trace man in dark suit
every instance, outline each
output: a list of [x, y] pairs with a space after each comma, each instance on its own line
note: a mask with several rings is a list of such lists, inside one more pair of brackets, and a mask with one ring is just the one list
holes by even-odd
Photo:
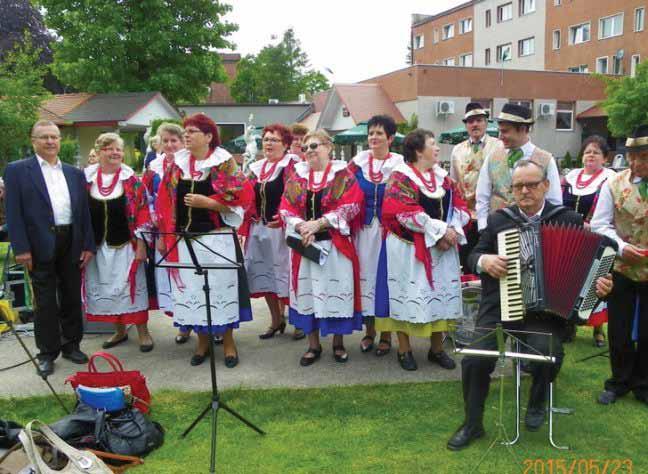
[[[513, 329], [552, 334], [553, 350], [549, 348], [550, 342], [548, 336], [532, 334], [526, 336], [526, 343], [547, 356], [551, 353], [557, 359], [555, 364], [531, 364], [532, 382], [525, 421], [528, 430], [536, 432], [544, 422], [546, 398], [549, 383], [554, 380], [560, 369], [564, 354], [561, 337], [567, 325], [560, 318], [544, 313], [530, 313], [526, 314], [523, 321], [507, 324], [507, 329]], [[468, 258], [469, 269], [481, 274], [482, 284], [482, 297], [476, 327], [494, 329], [501, 319], [499, 280], [507, 275], [507, 258], [498, 255], [497, 236], [501, 231], [517, 227], [516, 222], [506, 214], [502, 209], [491, 214], [477, 244]], [[507, 208], [523, 221], [536, 222], [540, 221], [561, 224], [583, 225], [582, 217], [568, 208], [552, 204], [544, 199], [549, 187], [545, 168], [531, 160], [520, 160], [515, 165], [512, 176], [512, 188], [515, 204]], [[462, 375], [465, 416], [464, 423], [448, 442], [447, 447], [452, 450], [459, 450], [469, 445], [471, 441], [484, 435], [483, 422], [484, 405], [488, 394], [491, 374], [496, 364], [496, 359], [467, 356], [462, 360]], [[610, 277], [602, 277], [597, 282], [597, 295], [604, 298], [611, 290], [613, 284]], [[497, 350], [497, 343], [494, 337], [489, 337], [471, 346], [476, 349]]]
[[83, 328], [81, 301], [81, 270], [93, 256], [95, 247], [89, 212], [85, 180], [83, 172], [60, 161], [58, 154], [60, 150], [60, 131], [54, 123], [47, 121], [39, 121], [32, 127], [31, 139], [36, 156], [8, 164], [5, 172], [6, 194], [6, 214], [10, 241], [17, 263], [24, 265], [29, 272], [33, 288], [36, 344], [38, 348], [39, 372], [44, 378], [54, 372], [54, 361], [61, 352], [64, 358], [79, 364], [87, 362], [87, 356], [80, 350]]

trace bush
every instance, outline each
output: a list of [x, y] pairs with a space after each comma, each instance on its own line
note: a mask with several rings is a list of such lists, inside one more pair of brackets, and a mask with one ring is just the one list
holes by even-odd
[[63, 138], [61, 141], [61, 148], [59, 153], [59, 157], [62, 162], [75, 166], [77, 166], [79, 162], [79, 144], [77, 140], [69, 138]]
[[569, 151], [567, 151], [562, 160], [561, 164], [562, 169], [572, 169], [573, 165], [572, 159], [571, 155]]

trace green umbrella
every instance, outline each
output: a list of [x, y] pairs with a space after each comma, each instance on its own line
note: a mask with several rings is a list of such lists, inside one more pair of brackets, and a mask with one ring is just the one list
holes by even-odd
[[[232, 153], [242, 154], [245, 150], [246, 146], [245, 135], [241, 135], [222, 144], [222, 147]], [[264, 127], [256, 127], [253, 135], [256, 140], [257, 147], [260, 151], [262, 146], [261, 135]]]
[[[468, 139], [468, 133], [465, 127], [461, 126], [441, 133], [439, 140], [440, 143], [453, 144], [451, 145], [457, 144]], [[486, 132], [489, 136], [498, 137], [498, 129], [497, 124], [493, 121], [489, 121]]]
[[[367, 122], [362, 122], [354, 127], [336, 135], [333, 140], [335, 144], [343, 145], [354, 144], [359, 144], [366, 143], [368, 134], [367, 127]], [[396, 133], [394, 141], [394, 145], [398, 145], [402, 143], [404, 137], [401, 133]]]

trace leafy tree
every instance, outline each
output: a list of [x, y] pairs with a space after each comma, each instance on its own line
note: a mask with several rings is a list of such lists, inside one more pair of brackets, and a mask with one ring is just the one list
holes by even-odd
[[299, 94], [304, 93], [312, 94], [330, 88], [329, 82], [322, 73], [309, 69], [309, 62], [307, 54], [301, 49], [300, 43], [292, 29], [288, 29], [284, 34], [281, 42], [276, 45], [267, 45], [256, 56], [249, 55], [241, 59], [237, 67], [237, 74], [231, 88], [231, 94], [238, 103], [263, 103], [272, 98], [282, 101], [292, 101], [298, 99]]
[[630, 135], [634, 128], [639, 125], [648, 123], [648, 112], [645, 107], [648, 102], [648, 62], [642, 62], [637, 68], [635, 77], [612, 78], [604, 76], [599, 76], [606, 84], [606, 99], [602, 104], [608, 116], [608, 128], [614, 137], [624, 137]]
[[29, 134], [31, 127], [39, 117], [39, 108], [41, 104], [48, 96], [48, 92], [43, 86], [43, 78], [46, 72], [46, 66], [39, 63], [40, 49], [33, 46], [31, 40], [31, 35], [26, 33], [22, 44], [16, 42], [12, 50], [5, 52], [4, 60], [0, 62], [0, 130], [0, 171], [4, 169], [7, 162], [22, 158], [26, 155], [30, 147], [30, 139]]
[[407, 122], [404, 122], [397, 124], [397, 131], [402, 134], [406, 135], [410, 132], [418, 128], [418, 124], [419, 120], [416, 113], [412, 113], [410, 117]]
[[12, 51], [17, 43], [23, 43], [25, 31], [30, 34], [31, 42], [32, 46], [40, 50], [39, 59], [41, 63], [47, 63], [51, 62], [52, 54], [50, 43], [52, 39], [44, 24], [40, 12], [33, 6], [29, 0], [4, 0], [1, 2], [2, 8], [2, 21], [0, 21], [0, 61], [5, 54]]
[[54, 45], [54, 73], [65, 83], [80, 90], [99, 93], [115, 92], [160, 91], [172, 102], [199, 102], [207, 96], [209, 83], [225, 81], [226, 76], [216, 49], [228, 48], [232, 46], [226, 39], [238, 26], [222, 20], [223, 16], [231, 10], [231, 6], [215, 0], [39, 0], [46, 10], [46, 24], [57, 32], [58, 40]]

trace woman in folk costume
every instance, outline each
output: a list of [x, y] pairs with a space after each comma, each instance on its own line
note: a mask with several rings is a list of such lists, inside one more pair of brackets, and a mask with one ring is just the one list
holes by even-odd
[[[175, 162], [168, 168], [160, 185], [156, 205], [159, 229], [164, 233], [185, 232], [204, 234], [195, 240], [194, 248], [201, 263], [226, 263], [209, 249], [231, 260], [242, 262], [243, 258], [237, 238], [232, 238], [231, 229], [237, 229], [242, 223], [245, 212], [253, 199], [253, 189], [240, 172], [236, 163], [230, 154], [219, 146], [220, 142], [216, 124], [204, 114], [197, 114], [184, 119], [186, 149], [175, 153]], [[209, 270], [211, 308], [213, 333], [223, 336], [224, 359], [226, 367], [233, 368], [238, 364], [239, 359], [232, 331], [243, 321], [250, 321], [252, 316], [245, 271], [243, 267], [239, 271], [227, 270]], [[191, 360], [191, 365], [195, 366], [203, 363], [210, 349], [208, 336], [209, 330], [205, 311], [204, 278], [189, 269], [170, 270], [174, 304], [173, 312], [174, 324], [186, 331], [191, 328], [199, 335], [196, 350]], [[167, 233], [164, 237], [165, 248], [160, 250], [172, 249], [167, 256], [167, 261], [185, 263], [192, 262], [186, 244], [183, 240], [172, 250], [177, 238]]]
[[[403, 163], [403, 156], [389, 151], [396, 133], [396, 122], [388, 115], [378, 115], [371, 118], [367, 124], [369, 150], [361, 152], [352, 159], [349, 165], [349, 170], [355, 177], [364, 195], [364, 206], [359, 216], [358, 229], [354, 234], [354, 242], [360, 264], [360, 277], [361, 299], [366, 331], [360, 346], [362, 352], [370, 352], [373, 348], [376, 334], [374, 318], [376, 311], [375, 292], [378, 261], [383, 238], [382, 209], [385, 186], [394, 168]], [[379, 356], [387, 355], [391, 348], [391, 332], [382, 332], [375, 353]]]
[[149, 352], [155, 347], [147, 326], [149, 304], [144, 265], [146, 258], [146, 247], [139, 231], [149, 230], [150, 218], [144, 187], [131, 168], [124, 164], [123, 140], [116, 133], [104, 133], [97, 138], [94, 146], [100, 163], [87, 167], [84, 171], [88, 185], [90, 213], [98, 252], [85, 269], [84, 277], [85, 310], [88, 321], [113, 322], [117, 328], [115, 334], [102, 344], [104, 349], [109, 349], [128, 340], [126, 324], [136, 324], [141, 352]]
[[[288, 152], [292, 141], [292, 135], [289, 129], [279, 124], [273, 124], [264, 128], [262, 135], [264, 158], [251, 164], [249, 180], [255, 191], [255, 202], [249, 208], [239, 234], [246, 237], [245, 244], [245, 264], [251, 297], [265, 297], [271, 316], [271, 324], [267, 331], [259, 336], [260, 339], [271, 339], [277, 331], [283, 334], [286, 326], [284, 311], [289, 299], [289, 255], [280, 218], [278, 214], [280, 201], [288, 178], [292, 172], [295, 162], [301, 161], [299, 157]], [[306, 337], [302, 330], [296, 329], [293, 338], [297, 340]]]
[[318, 130], [305, 135], [304, 142], [306, 160], [295, 165], [294, 172], [286, 185], [280, 208], [280, 215], [286, 227], [286, 237], [292, 240], [291, 246], [303, 246], [298, 250], [290, 249], [290, 299], [289, 322], [309, 335], [309, 348], [300, 360], [301, 366], [309, 366], [321, 357], [322, 349], [319, 337], [333, 334], [334, 359], [341, 363], [347, 362], [348, 356], [343, 344], [343, 335], [362, 329], [362, 318], [359, 289], [359, 269], [358, 260], [350, 235], [350, 224], [360, 211], [362, 193], [353, 175], [348, 172], [346, 162], [337, 160], [331, 162], [332, 141], [325, 131]]
[[387, 185], [383, 209], [383, 221], [387, 234], [379, 262], [376, 294], [377, 306], [386, 310], [377, 312], [376, 329], [383, 331], [397, 331], [399, 343], [398, 360], [404, 370], [416, 370], [417, 366], [411, 350], [409, 335], [430, 338], [431, 342], [428, 359], [446, 369], [454, 369], [455, 363], [443, 350], [442, 332], [450, 330], [452, 322], [460, 317], [463, 313], [458, 245], [466, 243], [463, 228], [471, 218], [454, 182], [437, 163], [440, 150], [436, 143], [432, 132], [419, 129], [408, 134], [403, 145], [405, 162], [394, 169]]
[[[604, 167], [609, 148], [607, 142], [602, 136], [594, 135], [587, 138], [582, 145], [580, 155], [582, 156], [583, 168], [573, 169], [563, 179], [563, 204], [581, 214], [584, 219], [586, 228], [590, 227], [589, 223], [593, 215], [600, 191], [605, 182], [617, 174], [611, 169]], [[606, 302], [601, 302], [598, 307], [589, 318], [588, 324], [594, 328], [593, 334], [594, 344], [598, 347], [604, 347], [606, 342], [602, 325], [608, 321], [607, 306]], [[576, 326], [572, 323], [570, 335], [572, 340], [575, 334]]]

